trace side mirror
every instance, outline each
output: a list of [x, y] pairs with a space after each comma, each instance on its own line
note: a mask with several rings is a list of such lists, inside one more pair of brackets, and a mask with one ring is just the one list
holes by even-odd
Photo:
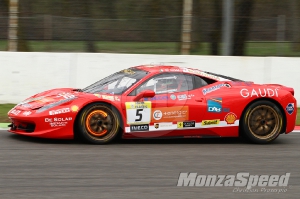
[[151, 90], [145, 90], [141, 92], [132, 100], [137, 101], [138, 101], [143, 98], [148, 97], [146, 98], [151, 98], [155, 96], [155, 92]]

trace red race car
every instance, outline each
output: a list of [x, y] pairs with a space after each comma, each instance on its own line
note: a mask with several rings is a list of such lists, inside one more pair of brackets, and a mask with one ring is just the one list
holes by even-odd
[[170, 66], [151, 66], [143, 65], [123, 70], [113, 74], [83, 89], [65, 88], [54, 89], [37, 94], [16, 105], [8, 114], [12, 122], [9, 126], [12, 133], [35, 137], [62, 139], [70, 139], [77, 137], [94, 144], [106, 144], [113, 140], [119, 135], [124, 139], [137, 138], [171, 138], [234, 137], [243, 136], [255, 143], [268, 143], [274, 140], [281, 134], [293, 131], [296, 119], [297, 107], [293, 88], [286, 87], [278, 84], [255, 84], [251, 82], [247, 82], [229, 77], [195, 69]]

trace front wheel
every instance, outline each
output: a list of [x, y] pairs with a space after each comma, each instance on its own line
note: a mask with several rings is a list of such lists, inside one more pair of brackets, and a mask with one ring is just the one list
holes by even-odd
[[96, 144], [106, 144], [112, 141], [117, 135], [119, 131], [120, 127], [120, 120], [116, 110], [112, 108], [105, 104], [99, 103], [95, 103], [97, 104], [92, 104], [87, 106], [80, 114], [77, 121], [77, 126], [79, 137], [91, 143]]
[[283, 126], [283, 117], [282, 113], [278, 107], [274, 103], [265, 100], [261, 100], [253, 103], [249, 106], [245, 112], [244, 116], [242, 119], [241, 127], [243, 135], [249, 140], [255, 143], [262, 144], [269, 143], [277, 138], [282, 130]]

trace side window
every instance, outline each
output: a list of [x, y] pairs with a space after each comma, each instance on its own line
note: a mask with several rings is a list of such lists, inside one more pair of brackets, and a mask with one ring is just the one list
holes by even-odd
[[193, 89], [193, 76], [191, 75], [187, 75], [180, 73], [164, 73], [151, 78], [145, 82], [129, 95], [135, 95], [145, 90], [152, 90], [157, 94], [163, 94], [168, 93], [181, 92], [191, 90]]
[[195, 75], [194, 78], [194, 89], [200, 88], [209, 84], [213, 83], [215, 83], [210, 81], [214, 81], [209, 79], [204, 79], [200, 77]]

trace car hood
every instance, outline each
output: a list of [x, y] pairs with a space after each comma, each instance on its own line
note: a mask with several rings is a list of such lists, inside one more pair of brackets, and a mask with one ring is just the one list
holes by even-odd
[[69, 88], [62, 88], [58, 89], [54, 89], [43, 92], [30, 97], [20, 103], [16, 106], [17, 109], [24, 110], [35, 110], [45, 106], [53, 104], [58, 105], [71, 101], [79, 97], [80, 93], [75, 90], [77, 89]]

